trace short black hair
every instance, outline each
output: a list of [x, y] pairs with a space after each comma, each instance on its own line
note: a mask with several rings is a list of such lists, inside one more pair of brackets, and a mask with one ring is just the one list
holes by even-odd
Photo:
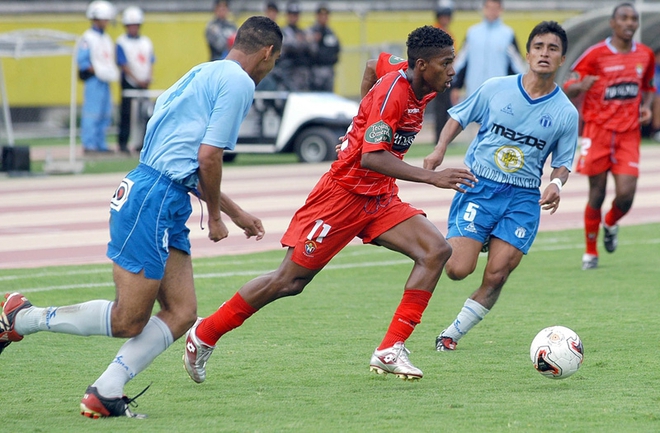
[[283, 35], [279, 26], [269, 18], [264, 16], [252, 16], [245, 21], [238, 29], [235, 40], [234, 47], [238, 50], [248, 54], [252, 54], [262, 48], [267, 47], [272, 45], [274, 52], [281, 51]]
[[277, 12], [279, 12], [279, 8], [276, 2], [270, 1], [266, 3], [266, 9], [269, 10], [273, 10]]
[[632, 8], [635, 12], [637, 12], [634, 5], [630, 2], [624, 2], [619, 4], [613, 9], [613, 10], [611, 18], [614, 19], [619, 9], [623, 7], [628, 7]]
[[532, 41], [536, 36], [550, 33], [556, 35], [561, 40], [562, 48], [562, 57], [566, 54], [568, 47], [568, 40], [567, 35], [565, 31], [562, 26], [555, 21], [542, 21], [533, 28], [528, 38], [526, 45], [527, 52], [529, 53]]
[[409, 34], [406, 44], [407, 48], [408, 65], [412, 70], [416, 62], [419, 58], [427, 60], [437, 55], [441, 49], [453, 46], [454, 42], [450, 35], [438, 28], [427, 25], [416, 29]]

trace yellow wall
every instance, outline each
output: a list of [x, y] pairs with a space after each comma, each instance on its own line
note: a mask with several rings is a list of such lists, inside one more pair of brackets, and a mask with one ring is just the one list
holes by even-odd
[[[374, 12], [362, 17], [352, 13], [337, 12], [332, 14], [330, 24], [337, 34], [344, 48], [337, 70], [336, 91], [346, 96], [357, 96], [364, 63], [371, 54], [360, 48], [365, 44], [372, 46], [375, 50], [392, 45], [404, 46], [407, 36], [414, 28], [431, 23], [435, 16], [430, 12]], [[152, 39], [157, 60], [154, 70], [153, 90], [167, 88], [194, 65], [208, 60], [208, 50], [204, 37], [204, 28], [211, 15], [206, 13], [148, 13], [141, 32]], [[68, 106], [70, 90], [70, 74], [71, 58], [66, 56], [19, 59], [3, 58], [2, 62], [7, 85], [8, 99], [12, 106]], [[82, 15], [33, 15], [4, 17], [0, 18], [0, 33], [21, 29], [45, 28], [81, 35], [91, 24]], [[505, 12], [503, 19], [515, 30], [520, 47], [523, 52], [527, 34], [539, 21], [553, 19], [561, 22], [578, 12]], [[459, 48], [468, 27], [481, 20], [480, 12], [456, 12], [450, 29]], [[123, 32], [123, 26], [118, 23], [108, 28], [108, 32], [114, 39]], [[312, 24], [315, 15], [306, 13], [301, 15], [300, 26], [306, 27]], [[81, 102], [82, 86], [78, 81], [78, 102]], [[118, 100], [119, 90], [115, 84], [112, 95]], [[235, 17], [238, 24], [249, 16], [242, 15]], [[279, 25], [286, 24], [282, 15]]]

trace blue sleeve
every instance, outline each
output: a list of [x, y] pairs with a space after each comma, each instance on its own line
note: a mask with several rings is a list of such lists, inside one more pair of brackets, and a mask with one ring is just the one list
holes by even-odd
[[205, 144], [230, 150], [234, 150], [238, 136], [239, 130], [241, 124], [245, 118], [252, 104], [254, 93], [254, 83], [248, 78], [249, 83], [235, 83], [223, 86], [220, 96], [216, 100], [206, 132], [201, 142]]
[[448, 114], [459, 123], [464, 130], [468, 124], [472, 122], [482, 123], [488, 108], [488, 99], [486, 90], [484, 89], [486, 83], [484, 83], [473, 93], [460, 103], [448, 110]]
[[558, 141], [556, 149], [552, 154], [551, 166], [554, 168], [565, 166], [570, 172], [573, 165], [573, 160], [577, 149], [578, 133], [578, 112], [573, 108], [568, 114], [564, 127], [564, 131]]

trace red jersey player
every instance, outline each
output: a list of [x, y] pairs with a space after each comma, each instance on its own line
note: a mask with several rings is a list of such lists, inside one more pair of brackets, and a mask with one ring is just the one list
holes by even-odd
[[239, 326], [258, 310], [276, 299], [299, 294], [321, 269], [354, 238], [399, 252], [413, 259], [414, 266], [405, 286], [403, 296], [384, 338], [371, 357], [370, 369], [379, 373], [393, 373], [403, 379], [420, 379], [423, 372], [410, 363], [404, 343], [420, 321], [445, 264], [451, 254], [451, 249], [442, 235], [421, 211], [400, 200], [395, 180], [399, 179], [462, 191], [464, 186], [472, 186], [476, 179], [466, 168], [451, 168], [436, 172], [407, 164], [401, 160], [420, 129], [428, 95], [446, 89], [454, 73], [453, 66], [454, 52], [452, 38], [441, 30], [428, 26], [415, 29], [408, 37], [408, 69], [387, 74], [377, 82], [363, 100], [339, 157], [310, 193], [304, 206], [297, 211], [281, 241], [288, 248], [284, 260], [277, 270], [248, 282], [213, 314], [197, 323], [188, 333], [184, 353], [184, 365], [191, 378], [198, 383], [206, 378], [205, 364], [221, 335]]
[[644, 124], [650, 122], [653, 93], [654, 57], [652, 50], [632, 39], [639, 26], [639, 16], [632, 3], [622, 3], [615, 7], [610, 22], [612, 36], [588, 49], [573, 65], [571, 78], [563, 85], [567, 95], [573, 97], [583, 94], [582, 115], [584, 122], [580, 155], [576, 171], [589, 177], [589, 195], [584, 217], [586, 241], [586, 250], [582, 260], [582, 270], [596, 268], [598, 264], [597, 238], [601, 221], [601, 208], [606, 195], [607, 173], [611, 171], [614, 179], [616, 194], [610, 210], [606, 214], [603, 222], [605, 250], [611, 253], [616, 249], [618, 241], [618, 221], [630, 210], [634, 198], [639, 170], [640, 123]]

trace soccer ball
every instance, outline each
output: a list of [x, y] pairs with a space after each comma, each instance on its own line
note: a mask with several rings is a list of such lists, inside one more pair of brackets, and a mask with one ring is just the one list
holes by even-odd
[[582, 343], [578, 335], [570, 329], [562, 326], [552, 326], [542, 330], [536, 335], [531, 344], [530, 351], [530, 356], [534, 366], [539, 373], [548, 378], [555, 379], [563, 379], [570, 376], [576, 372], [582, 364], [584, 351]]

